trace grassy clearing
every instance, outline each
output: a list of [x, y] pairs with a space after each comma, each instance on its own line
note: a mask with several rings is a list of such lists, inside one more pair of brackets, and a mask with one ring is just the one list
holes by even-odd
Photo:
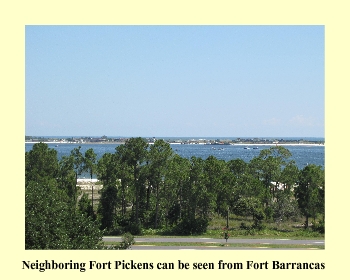
[[[247, 218], [238, 217], [232, 214], [229, 219], [230, 238], [265, 239], [271, 238], [272, 239], [281, 238], [296, 239], [317, 239], [324, 240], [324, 234], [314, 231], [310, 228], [305, 230], [302, 226], [303, 220], [301, 217], [299, 220], [282, 222], [277, 224], [273, 222], [264, 221], [265, 228], [261, 230], [245, 229], [240, 228], [242, 223], [249, 227], [253, 222], [251, 219]], [[186, 236], [189, 237], [216, 238], [223, 238], [223, 229], [226, 225], [226, 219], [216, 215], [210, 222], [207, 231], [200, 235]], [[142, 229], [142, 237], [158, 237], [174, 237], [169, 234], [169, 230], [163, 228], [161, 229]]]

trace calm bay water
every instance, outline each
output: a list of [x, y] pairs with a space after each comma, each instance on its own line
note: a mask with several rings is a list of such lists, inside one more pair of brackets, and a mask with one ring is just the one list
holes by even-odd
[[[173, 151], [182, 157], [186, 158], [190, 158], [193, 156], [205, 159], [211, 155], [215, 156], [216, 158], [225, 160], [226, 161], [239, 158], [247, 162], [259, 155], [260, 151], [263, 149], [267, 149], [273, 146], [265, 146], [261, 145], [253, 146], [249, 146], [251, 149], [244, 149], [245, 146], [239, 145], [191, 145], [171, 144]], [[284, 147], [288, 149], [292, 154], [292, 158], [296, 163], [299, 169], [303, 168], [308, 164], [314, 164], [322, 166], [324, 169], [325, 163], [325, 147], [321, 145], [319, 146], [301, 146], [285, 145]], [[117, 146], [117, 144], [65, 144], [58, 144], [58, 148], [55, 144], [48, 144], [49, 148], [57, 150], [59, 160], [63, 156], [68, 156], [72, 150], [80, 145], [82, 154], [91, 147], [97, 155], [98, 160], [105, 153], [114, 153]], [[25, 151], [30, 151], [34, 144], [30, 143], [25, 143]], [[253, 147], [258, 147], [258, 149], [253, 149]]]

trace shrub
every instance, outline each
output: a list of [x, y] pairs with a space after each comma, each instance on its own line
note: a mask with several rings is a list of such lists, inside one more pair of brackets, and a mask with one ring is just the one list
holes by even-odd
[[142, 230], [141, 224], [139, 223], [134, 222], [132, 223], [131, 223], [124, 227], [125, 232], [129, 232], [134, 235], [140, 235]]
[[250, 228], [251, 227], [244, 222], [241, 222], [240, 225], [240, 229], [245, 229], [246, 230]]
[[127, 233], [123, 235], [121, 243], [119, 245], [118, 249], [119, 249], [123, 250], [128, 249], [135, 243], [134, 238], [134, 237], [131, 233]]
[[263, 224], [263, 220], [265, 219], [265, 215], [264, 211], [260, 208], [258, 209], [254, 209], [253, 212], [253, 218], [254, 222], [252, 226], [252, 228], [259, 230], [261, 230], [265, 228], [265, 226]]
[[196, 218], [192, 219], [183, 219], [176, 227], [175, 225], [174, 232], [176, 234], [183, 234], [187, 235], [200, 234], [205, 233], [207, 229], [209, 223], [207, 219], [205, 218]]
[[312, 228], [313, 230], [318, 232], [322, 234], [326, 233], [325, 232], [325, 222], [322, 220], [320, 220], [312, 226]]

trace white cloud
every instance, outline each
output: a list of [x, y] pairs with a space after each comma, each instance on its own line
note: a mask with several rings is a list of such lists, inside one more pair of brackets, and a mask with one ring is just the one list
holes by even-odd
[[305, 117], [302, 115], [296, 115], [298, 116], [294, 116], [291, 120], [290, 118], [289, 122], [291, 125], [304, 126], [311, 127], [316, 125], [314, 118], [310, 117]]
[[271, 119], [267, 119], [263, 120], [263, 124], [265, 125], [272, 126], [276, 126], [280, 125], [281, 121], [280, 119], [274, 118], [269, 118]]

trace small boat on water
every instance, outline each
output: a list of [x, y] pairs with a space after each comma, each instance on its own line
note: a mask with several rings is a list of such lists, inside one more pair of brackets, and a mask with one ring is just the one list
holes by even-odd
[[250, 149], [250, 148], [246, 146], [246, 147], [243, 148], [245, 149]]
[[259, 147], [255, 147], [252, 149], [259, 149]]

